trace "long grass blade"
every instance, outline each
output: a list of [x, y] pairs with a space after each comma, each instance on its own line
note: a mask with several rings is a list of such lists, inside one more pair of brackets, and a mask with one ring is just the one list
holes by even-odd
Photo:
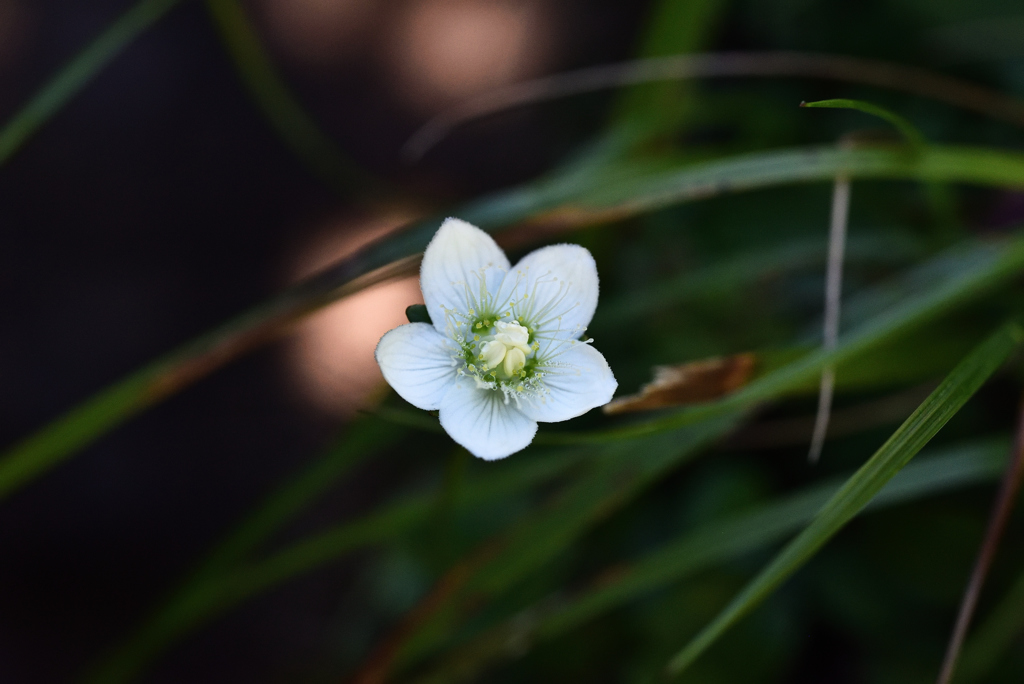
[[[604, 218], [621, 217], [687, 201], [778, 184], [830, 180], [838, 173], [859, 177], [947, 180], [1005, 187], [1024, 187], [1024, 155], [981, 148], [932, 147], [911, 161], [897, 149], [836, 150], [830, 147], [753, 154], [656, 174], [637, 174], [635, 169], [621, 168], [581, 187], [576, 176], [528, 186], [473, 202], [454, 213], [491, 231], [527, 220], [570, 226], [590, 224]], [[431, 217], [383, 239], [179, 349], [108, 388], [0, 455], [0, 499], [137, 413], [172, 394], [238, 356], [275, 337], [301, 317], [329, 303], [396, 276], [415, 273], [419, 254], [441, 221]]]
[[141, 0], [118, 19], [88, 46], [66, 65], [9, 120], [0, 131], [0, 165], [6, 163], [37, 130], [51, 118], [72, 98], [78, 93], [131, 42], [178, 4], [179, 0]]
[[835, 534], [874, 498], [884, 485], [909, 462], [999, 367], [1024, 338], [1024, 330], [1015, 324], [1006, 324], [980, 345], [954, 369], [940, 385], [886, 442], [825, 505], [810, 524], [707, 626], [669, 661], [667, 668], [671, 675], [679, 675], [730, 627], [752, 610], [816, 553]]

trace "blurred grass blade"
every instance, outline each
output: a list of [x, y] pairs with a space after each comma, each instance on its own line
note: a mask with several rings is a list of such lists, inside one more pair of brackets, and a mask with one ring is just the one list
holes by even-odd
[[[7, 451], [0, 458], [0, 499], [115, 427], [128, 418], [182, 389], [232, 358], [274, 337], [291, 323], [326, 303], [414, 269], [418, 260], [397, 261], [391, 266], [374, 271], [361, 278], [349, 277], [351, 261], [341, 264], [338, 269], [323, 273], [267, 303], [233, 320], [145, 367], [112, 386], [100, 392]], [[334, 287], [335, 280], [347, 284]]]
[[403, 153], [410, 160], [419, 159], [454, 128], [468, 121], [513, 108], [579, 94], [646, 83], [702, 78], [747, 77], [778, 77], [783, 76], [817, 78], [869, 85], [913, 94], [984, 114], [1020, 126], [1024, 126], [1024, 101], [978, 85], [923, 69], [889, 62], [833, 54], [780, 51], [730, 52], [667, 56], [569, 71], [492, 90], [439, 114], [414, 133], [404, 146]]
[[963, 684], [983, 680], [991, 671], [1003, 656], [1024, 638], [1024, 573], [1022, 573], [1006, 594], [997, 603], [991, 615], [980, 625], [964, 647], [956, 677], [954, 681]]
[[737, 155], [729, 158], [687, 165], [676, 169], [650, 171], [652, 160], [618, 164], [581, 186], [576, 177], [567, 177], [562, 188], [557, 177], [548, 183], [553, 208], [539, 215], [544, 220], [576, 225], [623, 218], [678, 203], [729, 193], [810, 181], [833, 181], [836, 175], [847, 175], [853, 180], [865, 178], [912, 179], [924, 181], [942, 181], [1013, 187], [1024, 187], [1024, 155], [994, 149], [931, 145], [917, 155], [907, 155], [905, 147], [876, 146], [843, 150], [832, 145]]
[[[692, 0], [686, 3], [675, 0], [659, 0], [647, 12], [644, 35], [637, 55], [643, 63], [653, 58], [670, 58], [699, 52], [712, 46], [728, 3], [723, 0]], [[613, 108], [611, 127], [626, 132], [621, 142], [641, 139], [654, 130], [671, 130], [681, 136], [685, 134], [690, 116], [697, 108], [697, 82], [684, 80], [670, 82], [653, 82], [623, 90]], [[619, 139], [615, 134], [610, 139]]]
[[197, 578], [210, 576], [226, 569], [246, 557], [309, 505], [337, 483], [342, 476], [371, 455], [393, 444], [406, 435], [405, 431], [373, 418], [360, 418], [346, 426], [344, 436], [321, 457], [270, 496], [257, 511], [244, 520], [240, 526], [212, 552], [197, 574]]
[[346, 433], [322, 458], [318, 459], [273, 495], [210, 553], [194, 574], [167, 600], [147, 626], [140, 630], [127, 642], [131, 647], [123, 648], [97, 668], [88, 681], [101, 682], [127, 681], [141, 669], [149, 658], [191, 625], [197, 617], [196, 610], [205, 601], [215, 603], [216, 597], [209, 589], [219, 585], [219, 577], [266, 541], [311, 502], [332, 486], [347, 472], [360, 461], [403, 436], [403, 431], [373, 419], [356, 420], [347, 428]]
[[[346, 522], [295, 543], [257, 562], [239, 563], [314, 497], [320, 494], [360, 458], [401, 436], [400, 431], [373, 419], [349, 432], [339, 446], [271, 498], [208, 557], [197, 572], [144, 623], [93, 668], [85, 680], [91, 684], [124, 684], [142, 671], [147, 664], [181, 638], [240, 603], [297, 576], [335, 560], [356, 549], [383, 543], [430, 524], [430, 514], [438, 498], [432, 491], [401, 498], [355, 520]], [[583, 452], [562, 450], [559, 454], [538, 454], [536, 459], [516, 462], [505, 468], [472, 477], [450, 505], [462, 509], [513, 494], [556, 477], [580, 462]]]
[[[560, 509], [541, 516], [520, 527], [510, 536], [507, 546], [480, 574], [474, 585], [475, 590], [487, 594], [497, 594], [561, 551], [586, 528], [634, 498], [647, 487], [734, 429], [746, 414], [741, 409], [686, 428], [622, 444], [606, 445], [597, 467], [588, 480], [581, 480], [564, 498]], [[635, 458], [636, 454], [643, 454], [643, 459]]]
[[[817, 513], [841, 487], [846, 479], [833, 479], [785, 498], [701, 527], [647, 556], [623, 571], [619, 578], [601, 584], [541, 624], [537, 633], [547, 638], [570, 629], [600, 612], [729, 558], [775, 543], [811, 521]], [[1005, 464], [1008, 445], [1004, 439], [952, 449], [908, 466], [891, 480], [867, 506], [868, 510], [894, 505], [951, 489], [996, 478]]]
[[[626, 165], [606, 171], [583, 185], [573, 173], [477, 200], [451, 212], [491, 232], [528, 219], [567, 227], [583, 225], [722, 194], [786, 183], [829, 180], [841, 172], [854, 177], [938, 179], [1004, 187], [1024, 187], [1024, 155], [991, 149], [932, 146], [912, 160], [899, 149], [837, 150], [830, 146], [752, 154], [651, 174]], [[438, 217], [428, 218], [382, 239], [195, 340], [101, 392], [0, 455], [0, 499], [140, 411], [191, 384], [227, 362], [277, 336], [297, 319], [333, 301], [394, 277], [415, 274], [419, 254], [441, 223]], [[1009, 241], [1007, 261], [1020, 253], [1019, 242]], [[993, 274], [993, 282], [1006, 278], [1005, 268]]]
[[730, 627], [772, 593], [793, 573], [805, 563], [837, 532], [875, 497], [886, 483], [909, 462], [999, 367], [1024, 337], [1024, 331], [1017, 324], [1007, 324], [981, 344], [951, 372], [939, 386], [886, 442], [823, 507], [808, 526], [703, 630], [671, 659], [667, 667], [670, 674], [677, 675], [683, 671]]
[[[815, 514], [840, 488], [846, 478], [838, 478], [705, 524], [631, 563], [599, 574], [587, 589], [566, 600], [547, 601], [526, 610], [477, 637], [444, 658], [441, 664], [426, 678], [413, 680], [418, 684], [472, 679], [490, 662], [508, 653], [509, 645], [552, 640], [584, 624], [601, 614], [733, 558], [770, 546], [809, 522]], [[911, 464], [893, 478], [867, 507], [871, 510], [994, 479], [1005, 465], [1008, 441], [1000, 439], [950, 448]]]
[[367, 201], [366, 193], [376, 185], [367, 174], [343, 157], [333, 140], [323, 132], [290, 91], [277, 72], [244, 10], [237, 0], [206, 0], [206, 6], [244, 83], [271, 124], [290, 148], [319, 178], [344, 195], [359, 193], [362, 201]]
[[819, 108], [846, 109], [858, 111], [880, 118], [894, 126], [906, 140], [910, 146], [918, 150], [926, 146], [926, 140], [919, 130], [905, 118], [880, 106], [865, 101], [848, 99], [831, 99], [812, 102], [801, 102], [799, 106], [807, 108]]
[[596, 448], [587, 458], [591, 471], [568, 486], [552, 504], [521, 521], [497, 537], [482, 543], [472, 557], [481, 559], [461, 581], [458, 591], [449, 592], [439, 601], [424, 600], [430, 609], [426, 615], [419, 615], [414, 628], [385, 641], [387, 648], [372, 654], [363, 671], [386, 672], [420, 658], [436, 649], [451, 635], [468, 611], [475, 610], [539, 570], [563, 552], [586, 531], [633, 500], [648, 487], [733, 429], [745, 414], [741, 410], [671, 432], [623, 443], [615, 443]]
[[105, 31], [57, 73], [54, 78], [35, 94], [21, 110], [0, 129], [0, 165], [5, 164], [37, 130], [79, 92], [115, 57], [130, 43], [174, 7], [180, 0], [141, 0], [119, 18]]

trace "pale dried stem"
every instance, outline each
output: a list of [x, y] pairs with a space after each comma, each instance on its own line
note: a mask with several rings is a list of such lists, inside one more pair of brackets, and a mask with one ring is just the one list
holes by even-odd
[[[851, 187], [849, 177], [838, 176], [835, 182], [831, 209], [828, 258], [826, 276], [825, 307], [823, 333], [823, 347], [829, 351], [834, 350], [838, 345], [843, 269]], [[818, 409], [808, 457], [811, 463], [815, 463], [819, 460], [827, 433], [831, 410], [835, 379], [834, 368], [828, 367], [823, 370], [820, 384]]]

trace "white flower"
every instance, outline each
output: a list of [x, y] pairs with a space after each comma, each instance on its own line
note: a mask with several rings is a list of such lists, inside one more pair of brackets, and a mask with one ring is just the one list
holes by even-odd
[[376, 358], [388, 383], [408, 402], [424, 410], [439, 410], [440, 423], [455, 441], [480, 458], [491, 460], [505, 457], [530, 445], [539, 423], [569, 420], [609, 401], [618, 385], [604, 357], [581, 337], [595, 312], [598, 296], [598, 278], [594, 259], [583, 246], [563, 244], [546, 247], [528, 254], [514, 267], [489, 235], [462, 220], [450, 218], [443, 223], [425, 251], [421, 269], [421, 289], [432, 323], [411, 323], [387, 332], [376, 347]]

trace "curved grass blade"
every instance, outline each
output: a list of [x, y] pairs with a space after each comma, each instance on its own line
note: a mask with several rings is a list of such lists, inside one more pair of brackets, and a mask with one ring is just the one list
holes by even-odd
[[[545, 602], [522, 611], [507, 621], [473, 639], [450, 655], [426, 677], [413, 680], [418, 684], [462, 681], [476, 677], [484, 667], [508, 653], [512, 644], [530, 644], [554, 639], [584, 624], [601, 614], [733, 558], [770, 546], [806, 525], [844, 482], [846, 478], [837, 478], [703, 525], [629, 564], [598, 575], [589, 588], [568, 599]], [[1005, 439], [950, 448], [909, 465], [889, 482], [866, 509], [873, 510], [996, 478], [1005, 465], [1008, 443]], [[514, 655], [522, 655], [517, 645]]]
[[[312, 466], [274, 496], [211, 554], [199, 569], [151, 617], [91, 670], [85, 680], [91, 684], [122, 684], [132, 679], [162, 652], [194, 630], [238, 604], [292, 578], [340, 558], [354, 550], [384, 543], [430, 524], [430, 513], [437, 501], [436, 493], [428, 492], [397, 500], [356, 520], [344, 523], [291, 545], [262, 560], [243, 565], [239, 563], [313, 498], [321, 493], [362, 456], [401, 435], [378, 431], [380, 424], [353, 429], [326, 458]], [[580, 461], [583, 453], [562, 450], [559, 454], [515, 463], [510, 467], [470, 479], [450, 505], [462, 509], [513, 494], [559, 476]]]
[[707, 626], [669, 661], [666, 669], [671, 676], [680, 674], [730, 627], [772, 593], [793, 573], [805, 563], [837, 532], [875, 497], [885, 484], [909, 462], [999, 367], [1024, 338], [1024, 331], [1017, 324], [1007, 324], [998, 330], [962, 361], [908, 419], [825, 505], [806, 528]]
[[906, 140], [913, 149], [919, 150], [925, 146], [926, 140], [919, 130], [905, 118], [880, 106], [864, 101], [848, 99], [832, 99], [812, 102], [801, 102], [799, 107], [814, 108], [848, 109], [859, 111], [882, 119], [894, 126]]
[[332, 139], [324, 133], [296, 99], [277, 72], [242, 6], [235, 0], [206, 0], [206, 6], [237, 69], [242, 80], [270, 123], [293, 152], [299, 158], [322, 180], [346, 196], [358, 192], [363, 200], [367, 200], [366, 193], [378, 185], [368, 174], [343, 157]]
[[463, 103], [432, 118], [409, 139], [402, 152], [411, 162], [419, 159], [454, 128], [468, 121], [517, 107], [595, 91], [653, 82], [703, 78], [746, 77], [778, 77], [782, 76], [816, 78], [863, 84], [909, 93], [987, 115], [1020, 126], [1024, 126], [1024, 102], [977, 85], [922, 69], [876, 60], [830, 54], [829, 53], [769, 52], [732, 52], [669, 56], [594, 67], [562, 73], [493, 90]]
[[[1024, 155], [988, 149], [933, 146], [912, 160], [899, 150], [883, 149], [841, 150], [817, 147], [747, 155], [656, 174], [638, 174], [636, 168], [618, 167], [582, 186], [573, 174], [474, 201], [454, 213], [490, 231], [528, 220], [570, 227], [645, 212], [676, 203], [780, 184], [827, 180], [842, 172], [854, 178], [911, 178], [957, 181], [1004, 187], [1024, 187]], [[109, 387], [0, 455], [0, 499], [137, 413], [176, 392], [229, 361], [275, 337], [301, 317], [336, 300], [393, 277], [415, 273], [420, 253], [441, 221], [434, 216], [380, 240], [318, 274]]]
[[17, 114], [0, 129], [0, 166], [7, 162], [37, 130], [79, 92], [113, 59], [138, 36], [155, 23], [177, 4], [180, 0], [141, 0], [119, 18], [97, 38], [57, 73], [55, 77], [32, 97]]

